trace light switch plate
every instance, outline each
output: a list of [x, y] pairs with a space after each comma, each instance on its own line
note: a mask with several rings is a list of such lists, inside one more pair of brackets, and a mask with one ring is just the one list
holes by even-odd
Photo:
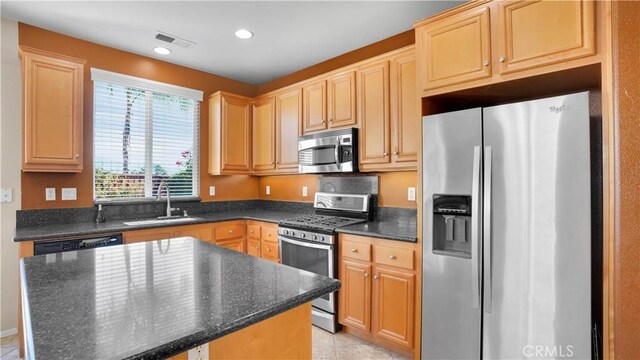
[[416, 188], [414, 187], [408, 187], [407, 198], [408, 201], [416, 201]]
[[70, 200], [77, 200], [77, 189], [75, 188], [62, 188], [61, 197], [61, 198], [63, 201]]
[[266, 194], [266, 195], [270, 195], [270, 186], [267, 185], [265, 190]]
[[210, 186], [209, 189], [209, 195], [211, 196], [215, 196], [216, 193], [215, 186]]
[[205, 344], [189, 350], [188, 351], [188, 360], [207, 360], [209, 359], [208, 344]]
[[56, 199], [56, 189], [54, 188], [46, 188], [45, 193], [45, 200], [48, 201], [55, 201]]
[[12, 188], [1, 188], [0, 193], [0, 202], [7, 203], [9, 203], [13, 201], [12, 196]]
[[307, 197], [308, 195], [308, 190], [307, 186], [303, 186], [302, 189], [302, 195], [303, 197]]

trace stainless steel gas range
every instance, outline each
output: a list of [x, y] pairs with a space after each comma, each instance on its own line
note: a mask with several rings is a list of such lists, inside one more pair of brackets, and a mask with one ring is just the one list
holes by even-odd
[[[297, 217], [280, 222], [279, 230], [280, 258], [282, 264], [330, 277], [337, 278], [337, 253], [338, 253], [336, 228], [349, 225], [365, 222], [370, 218], [370, 195], [342, 194], [317, 192], [314, 201], [315, 214]], [[338, 330], [337, 317], [337, 297], [332, 293], [312, 301], [312, 324], [334, 333]]]

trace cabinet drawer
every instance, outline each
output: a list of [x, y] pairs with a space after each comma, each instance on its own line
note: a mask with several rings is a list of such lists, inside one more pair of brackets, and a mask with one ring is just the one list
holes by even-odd
[[413, 270], [414, 268], [414, 250], [391, 247], [386, 246], [376, 245], [375, 248], [375, 262], [378, 264], [387, 265], [402, 268]]
[[258, 239], [260, 239], [261, 234], [261, 230], [260, 226], [256, 225], [248, 225], [247, 227], [248, 233], [248, 237]]
[[262, 227], [261, 232], [262, 230], [261, 236], [263, 240], [277, 242], [278, 240], [277, 228], [272, 228]]
[[347, 258], [364, 261], [371, 262], [371, 245], [365, 243], [355, 242], [343, 239], [341, 243], [342, 245], [342, 257]]
[[220, 225], [216, 226], [215, 231], [215, 237], [216, 241], [244, 236], [245, 234], [245, 228], [244, 224], [240, 223], [228, 223], [230, 224]]
[[266, 259], [279, 259], [279, 246], [277, 242], [266, 241], [262, 241], [262, 257]]

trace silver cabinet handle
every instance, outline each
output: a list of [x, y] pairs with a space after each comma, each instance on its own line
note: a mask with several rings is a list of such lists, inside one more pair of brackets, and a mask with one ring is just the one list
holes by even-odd
[[374, 277], [374, 280], [377, 280], [379, 278], [378, 275], [374, 275], [373, 279]]
[[397, 156], [398, 154], [397, 150], [396, 152], [393, 153], [393, 155]]
[[388, 156], [388, 153], [386, 152], [382, 154], [384, 155], [382, 156]]
[[483, 62], [483, 66], [487, 67], [488, 65], [489, 67], [489, 63], [490, 64], [488, 60], [484, 60]]
[[330, 123], [332, 123], [332, 119], [330, 117], [329, 122]]
[[395, 260], [396, 258], [396, 256], [394, 255], [390, 255], [389, 258], [391, 260]]
[[365, 271], [364, 276], [365, 278], [369, 276], [370, 275], [366, 272]]
[[80, 154], [76, 154], [75, 157], [75, 158], [79, 158], [80, 156]]
[[506, 59], [504, 58], [506, 57], [502, 56], [499, 58], [499, 62], [502, 63], [504, 63]]
[[357, 253], [358, 251], [358, 250], [354, 248], [355, 249], [351, 249], [352, 254], [353, 253]]
[[485, 312], [491, 313], [492, 309], [492, 261], [491, 238], [491, 202], [492, 180], [492, 151], [491, 146], [486, 146], [484, 150], [484, 157], [483, 161], [484, 167], [484, 185], [483, 233], [483, 240], [484, 286], [484, 303], [483, 307]]
[[472, 293], [472, 298], [473, 308], [480, 308], [480, 292], [479, 259], [480, 225], [479, 223], [481, 218], [479, 205], [481, 201], [480, 194], [480, 175], [481, 177], [480, 168], [481, 153], [479, 146], [474, 146], [474, 150], [472, 176], [472, 192], [471, 237], [471, 271]]

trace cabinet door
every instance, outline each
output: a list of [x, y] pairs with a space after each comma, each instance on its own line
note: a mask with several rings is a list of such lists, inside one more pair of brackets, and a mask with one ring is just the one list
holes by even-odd
[[572, 1], [561, 1], [543, 0], [541, 1], [506, 1], [498, 3], [499, 51], [500, 73], [507, 73], [592, 55], [596, 54], [595, 15], [595, 1], [582, 0]]
[[412, 349], [413, 345], [415, 288], [415, 274], [398, 270], [392, 270], [376, 266], [374, 278], [374, 318], [373, 322], [374, 326], [373, 335], [405, 347]]
[[298, 173], [298, 138], [301, 133], [302, 111], [302, 93], [300, 89], [297, 89], [276, 95], [276, 167], [278, 170], [283, 169], [291, 169], [293, 173]]
[[175, 232], [176, 228], [172, 227], [167, 228], [163, 228], [149, 229], [129, 231], [123, 233], [123, 239], [125, 244], [128, 244], [140, 242], [144, 242], [163, 239], [169, 239], [174, 237]]
[[230, 239], [216, 242], [216, 245], [240, 252], [245, 252], [245, 239], [243, 238], [237, 238], [233, 239]]
[[261, 99], [256, 101], [253, 106], [253, 168], [254, 172], [268, 172], [275, 169], [275, 124], [274, 101], [273, 97]]
[[356, 111], [356, 100], [355, 77], [355, 72], [351, 71], [344, 74], [340, 74], [332, 77], [327, 80], [328, 90], [327, 95], [328, 115], [329, 127], [333, 128], [349, 126], [353, 126], [357, 124]]
[[389, 61], [378, 63], [362, 68], [358, 70], [358, 81], [357, 85], [358, 97], [358, 116], [361, 127], [359, 140], [360, 146], [360, 163], [364, 171], [367, 164], [385, 164], [390, 162], [390, 156], [389, 152], [390, 144], [389, 94]]
[[213, 229], [211, 225], [194, 225], [192, 226], [185, 226], [177, 227], [174, 236], [177, 237], [182, 237], [186, 236], [195, 238], [204, 241], [213, 241]]
[[261, 257], [265, 259], [270, 260], [275, 262], [279, 262], [280, 258], [279, 257], [279, 243], [262, 239], [261, 242]]
[[327, 129], [326, 102], [326, 80], [322, 80], [303, 87], [303, 133], [315, 131]]
[[247, 244], [247, 254], [257, 257], [261, 257], [261, 245], [260, 240], [252, 239], [248, 239]]
[[23, 130], [25, 143], [23, 147], [23, 163], [22, 167], [24, 171], [52, 172], [82, 172], [83, 86], [83, 76], [84, 60], [73, 61], [62, 56], [21, 48], [23, 80]]
[[420, 56], [418, 60], [421, 80], [421, 89], [425, 91], [444, 86], [491, 77], [490, 38], [490, 11], [488, 6], [480, 6], [425, 25], [416, 29], [416, 42]]
[[221, 132], [222, 162], [222, 172], [233, 173], [251, 173], [250, 161], [251, 147], [251, 124], [251, 108], [249, 103], [245, 98], [229, 96], [225, 94], [222, 98]]
[[417, 153], [419, 148], [420, 134], [420, 113], [418, 108], [419, 100], [417, 92], [416, 75], [416, 67], [415, 52], [411, 50], [411, 53], [393, 59], [391, 63], [391, 83], [390, 94], [391, 116], [391, 137], [392, 159], [394, 163], [407, 163], [406, 165], [415, 167], [417, 164]]
[[339, 292], [339, 320], [341, 324], [368, 332], [371, 330], [371, 266], [367, 264], [362, 264], [343, 260], [341, 266], [339, 278], [342, 283], [342, 287]]

